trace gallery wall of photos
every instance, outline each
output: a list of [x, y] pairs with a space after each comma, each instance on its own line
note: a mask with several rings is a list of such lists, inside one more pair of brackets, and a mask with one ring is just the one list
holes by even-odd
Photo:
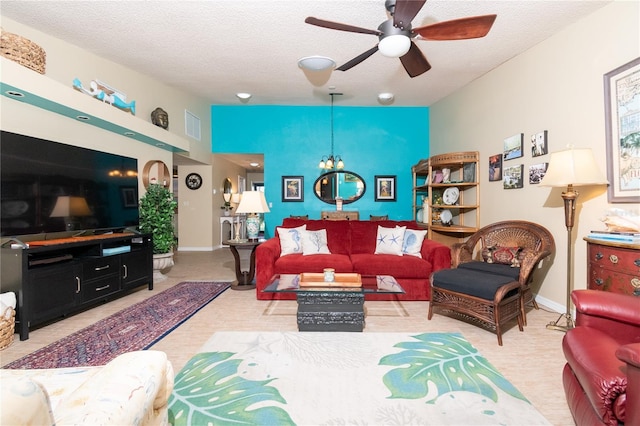
[[[527, 145], [525, 147], [525, 137], [524, 133], [516, 134], [504, 139], [503, 152], [489, 157], [488, 178], [490, 182], [502, 182], [504, 189], [516, 189], [523, 188], [524, 182], [526, 178], [524, 164], [512, 160], [524, 157], [526, 151], [530, 150], [532, 158], [540, 157], [548, 154], [548, 131], [544, 130], [530, 135]], [[528, 180], [529, 184], [539, 184], [547, 171], [548, 163], [543, 161], [530, 165], [528, 169]]]

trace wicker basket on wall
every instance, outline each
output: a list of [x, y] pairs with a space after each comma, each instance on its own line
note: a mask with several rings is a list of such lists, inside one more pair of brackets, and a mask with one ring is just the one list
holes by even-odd
[[[14, 340], [15, 326], [15, 310], [9, 306], [4, 312], [0, 313], [0, 351], [6, 348], [12, 344]], [[7, 311], [9, 311], [9, 315], [6, 315]]]
[[0, 28], [0, 53], [5, 57], [17, 63], [35, 71], [41, 74], [45, 74], [46, 60], [46, 52], [41, 47], [29, 40], [21, 36], [4, 31]]

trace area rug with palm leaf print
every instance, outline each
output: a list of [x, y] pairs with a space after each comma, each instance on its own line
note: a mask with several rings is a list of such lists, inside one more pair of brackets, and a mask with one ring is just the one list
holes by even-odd
[[508, 425], [518, 424], [537, 425], [550, 424], [512, 384], [460, 334], [446, 333], [241, 332], [217, 332], [175, 377], [175, 386], [169, 401], [169, 420], [174, 425], [216, 424], [289, 425]]

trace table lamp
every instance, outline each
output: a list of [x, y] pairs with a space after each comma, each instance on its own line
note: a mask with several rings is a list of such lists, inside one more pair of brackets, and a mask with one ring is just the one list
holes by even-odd
[[[548, 169], [539, 186], [554, 187], [566, 187], [566, 191], [561, 193], [564, 201], [565, 223], [567, 230], [567, 271], [566, 294], [566, 311], [554, 322], [548, 324], [546, 328], [561, 331], [567, 331], [575, 326], [571, 314], [571, 293], [573, 286], [573, 277], [572, 230], [575, 220], [575, 206], [579, 193], [574, 190], [574, 186], [604, 185], [608, 183], [600, 171], [591, 149], [576, 149], [571, 148], [551, 154]], [[565, 325], [561, 324], [561, 319], [565, 317]]]
[[244, 191], [239, 205], [235, 213], [243, 213], [247, 214], [246, 221], [246, 228], [247, 238], [251, 241], [257, 241], [260, 227], [260, 221], [259, 214], [270, 212], [268, 205], [263, 192], [259, 191]]
[[61, 217], [65, 218], [65, 227], [66, 231], [75, 230], [80, 223], [78, 218], [92, 215], [85, 197], [71, 196], [58, 196], [53, 210], [50, 215], [50, 217]]

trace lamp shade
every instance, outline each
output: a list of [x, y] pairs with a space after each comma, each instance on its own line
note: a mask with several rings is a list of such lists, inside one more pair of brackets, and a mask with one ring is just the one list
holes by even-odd
[[91, 212], [86, 200], [84, 197], [64, 196], [59, 196], [56, 201], [56, 203], [50, 217], [69, 217], [90, 216]]
[[587, 148], [581, 149], [575, 149], [572, 148], [558, 152], [551, 153], [548, 169], [540, 184], [541, 186], [554, 187], [565, 187], [569, 185], [578, 186], [595, 185], [608, 184], [607, 180], [602, 174], [595, 160], [592, 150]]
[[236, 210], [237, 213], [265, 213], [270, 212], [263, 192], [259, 191], [243, 191], [242, 198], [238, 207]]

